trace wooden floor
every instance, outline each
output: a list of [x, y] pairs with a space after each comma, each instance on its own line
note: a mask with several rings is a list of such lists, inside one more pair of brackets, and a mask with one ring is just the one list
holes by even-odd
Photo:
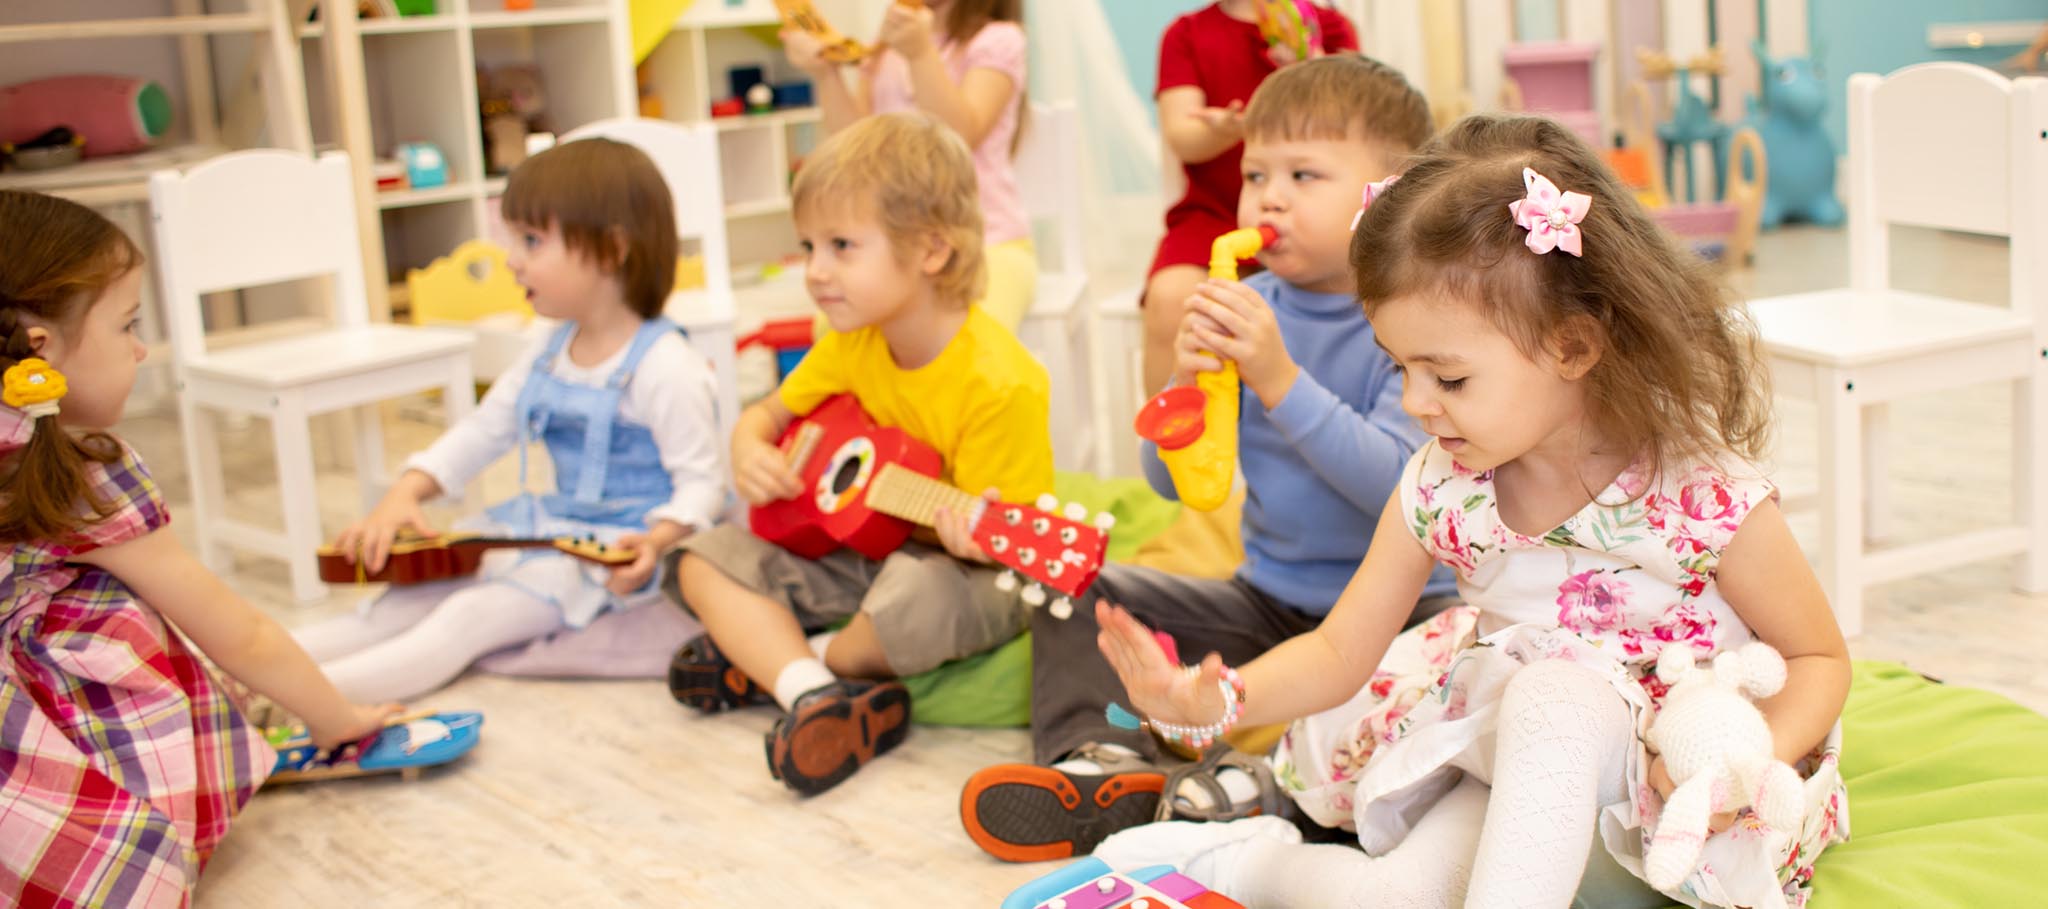
[[[254, 800], [205, 874], [196, 904], [204, 909], [232, 907], [983, 906], [1050, 867], [1010, 866], [986, 858], [962, 835], [956, 814], [959, 785], [981, 765], [1028, 758], [1024, 731], [917, 728], [904, 747], [874, 763], [836, 791], [802, 802], [766, 776], [761, 738], [773, 717], [765, 710], [705, 718], [672, 703], [661, 682], [537, 682], [473, 675], [421, 701], [422, 706], [486, 711], [485, 739], [473, 755], [418, 782], [348, 781], [266, 791]], [[2037, 710], [2048, 709], [2048, 598], [2012, 594], [2003, 565], [1987, 564], [1881, 587], [1873, 594], [1865, 635], [1851, 644], [1857, 657], [1896, 659], [1949, 681], [2002, 691]], [[2008, 507], [2008, 398], [2004, 388], [1908, 402], [1895, 408], [1894, 488], [1902, 533], [1962, 526], [1978, 513]], [[2001, 299], [2002, 246], [1952, 237], [1918, 234], [1893, 255], [1911, 285], [1981, 299]], [[1753, 293], [1780, 293], [1841, 284], [1845, 258], [1840, 234], [1793, 230], [1766, 236], [1756, 271], [1738, 278]], [[279, 565], [249, 558], [231, 580], [289, 625], [349, 608], [354, 592], [314, 606], [290, 605]], [[175, 512], [185, 489], [174, 422], [145, 411], [123, 426], [169, 491]], [[254, 478], [234, 495], [236, 507], [260, 516], [271, 502], [267, 436], [259, 425], [229, 432], [224, 445], [245, 459], [231, 464], [238, 478]], [[1791, 482], [1812, 474], [1810, 412], [1787, 408], [1782, 461]], [[345, 462], [322, 476], [321, 498], [330, 533], [350, 519], [358, 508]], [[394, 455], [432, 439], [434, 426], [395, 415], [388, 425]], [[510, 491], [512, 474], [501, 468], [485, 482], [493, 496]]]

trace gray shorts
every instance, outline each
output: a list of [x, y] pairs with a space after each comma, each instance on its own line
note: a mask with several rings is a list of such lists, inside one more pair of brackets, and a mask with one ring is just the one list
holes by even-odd
[[801, 557], [729, 523], [695, 534], [665, 557], [664, 589], [671, 600], [689, 609], [677, 586], [677, 564], [684, 552], [705, 560], [736, 582], [789, 608], [807, 632], [820, 630], [857, 613], [866, 613], [874, 626], [888, 663], [899, 675], [916, 675], [952, 660], [986, 651], [1013, 639], [1027, 627], [1030, 609], [1017, 593], [1000, 591], [995, 583], [999, 570], [958, 560], [936, 547], [913, 541], [877, 562], [844, 548], [817, 560]]

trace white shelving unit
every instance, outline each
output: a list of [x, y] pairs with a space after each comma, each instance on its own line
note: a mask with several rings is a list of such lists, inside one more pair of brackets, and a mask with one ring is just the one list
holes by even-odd
[[[547, 102], [542, 118], [557, 136], [589, 122], [633, 114], [636, 103], [626, 0], [536, 0], [534, 9], [506, 10], [502, 0], [439, 0], [432, 15], [362, 20], [353, 17], [354, 0], [321, 0], [323, 21], [302, 30], [316, 142], [346, 149], [355, 168], [367, 271], [386, 280], [372, 280], [372, 312], [381, 316], [390, 312], [385, 283], [403, 282], [406, 270], [423, 267], [467, 239], [492, 236], [498, 222], [496, 199], [505, 186], [502, 175], [487, 174], [480, 123], [477, 69], [524, 64], [538, 67]], [[378, 192], [369, 171], [374, 160], [391, 157], [399, 143], [426, 140], [442, 150], [450, 175], [444, 186]]]
[[[662, 118], [684, 123], [712, 122], [720, 133], [721, 178], [726, 210], [730, 265], [739, 297], [739, 318], [743, 328], [762, 319], [805, 313], [808, 304], [800, 282], [787, 273], [763, 279], [761, 267], [799, 251], [790, 213], [789, 184], [794, 165], [822, 139], [819, 109], [808, 107], [716, 118], [709, 116], [712, 103], [730, 96], [728, 69], [737, 66], [760, 66], [771, 84], [809, 80], [787, 63], [775, 34], [781, 23], [771, 0], [696, 0], [641, 65], [642, 78], [660, 104]], [[819, 11], [840, 27], [870, 21], [862, 15], [875, 5], [861, 0], [822, 0]]]

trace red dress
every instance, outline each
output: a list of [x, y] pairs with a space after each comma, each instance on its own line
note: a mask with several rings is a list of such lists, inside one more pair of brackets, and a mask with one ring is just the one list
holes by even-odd
[[[1160, 51], [1157, 92], [1189, 85], [1203, 90], [1206, 106], [1223, 107], [1233, 101], [1246, 102], [1260, 83], [1277, 68], [1267, 55], [1267, 46], [1256, 24], [1233, 19], [1214, 4], [1176, 18], [1163, 35]], [[1207, 162], [1183, 165], [1188, 193], [1166, 213], [1166, 230], [1147, 276], [1171, 265], [1207, 265], [1211, 244], [1218, 235], [1236, 228], [1243, 147], [1240, 142]], [[1332, 8], [1317, 6], [1326, 52], [1357, 51], [1358, 36], [1349, 20]]]

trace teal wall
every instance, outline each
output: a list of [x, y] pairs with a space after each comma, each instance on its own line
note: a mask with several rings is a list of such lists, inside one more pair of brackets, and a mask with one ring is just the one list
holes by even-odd
[[[1952, 60], [1994, 67], [2022, 46], [1974, 49], [1934, 50], [1927, 45], [1927, 29], [1932, 24], [2026, 20], [2048, 20], [2048, 0], [1809, 0], [1809, 37], [1823, 78], [1829, 86], [1827, 125], [1835, 140], [1838, 153], [1844, 151], [1846, 82], [1849, 75], [1860, 72], [1886, 73], [1911, 64], [1939, 60]], [[1748, 59], [1746, 53], [1734, 59]]]
[[1156, 119], [1156, 108], [1150, 102], [1156, 92], [1156, 83], [1159, 41], [1166, 28], [1173, 20], [1188, 11], [1208, 4], [1199, 0], [1098, 0], [1118, 44], [1133, 87], [1147, 103], [1147, 111]]

